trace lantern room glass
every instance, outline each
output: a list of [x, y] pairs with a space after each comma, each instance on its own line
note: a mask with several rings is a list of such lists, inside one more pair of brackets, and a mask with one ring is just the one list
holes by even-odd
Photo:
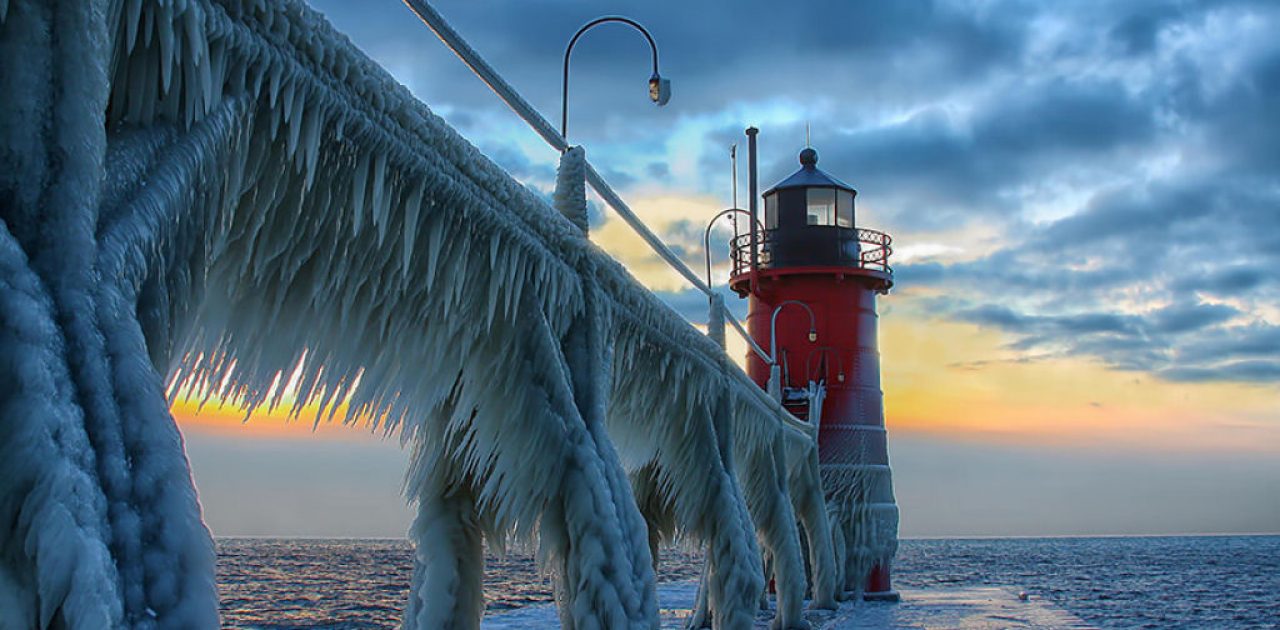
[[845, 190], [838, 190], [836, 197], [836, 225], [840, 227], [849, 228], [854, 228], [854, 197], [852, 192]]
[[764, 217], [764, 221], [765, 229], [776, 229], [778, 225], [777, 194], [765, 196]]
[[825, 226], [835, 225], [836, 205], [836, 191], [832, 188], [810, 188], [806, 191], [807, 201], [807, 224]]

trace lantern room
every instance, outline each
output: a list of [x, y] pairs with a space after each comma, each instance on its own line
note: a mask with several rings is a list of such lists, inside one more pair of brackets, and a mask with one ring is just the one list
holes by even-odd
[[765, 237], [762, 247], [762, 267], [837, 266], [858, 261], [860, 250], [856, 233], [854, 204], [857, 192], [850, 186], [817, 168], [818, 156], [814, 148], [806, 148], [798, 155], [802, 168], [763, 194], [764, 207], [763, 218]]
[[758, 230], [753, 234], [735, 236], [733, 244], [733, 266], [731, 285], [741, 296], [750, 291], [742, 282], [750, 271], [816, 270], [847, 271], [870, 278], [874, 290], [884, 294], [892, 285], [892, 273], [887, 265], [891, 240], [885, 233], [857, 227], [855, 205], [857, 191], [847, 184], [819, 169], [817, 150], [806, 148], [799, 153], [800, 169], [763, 193], [763, 212], [759, 217]]

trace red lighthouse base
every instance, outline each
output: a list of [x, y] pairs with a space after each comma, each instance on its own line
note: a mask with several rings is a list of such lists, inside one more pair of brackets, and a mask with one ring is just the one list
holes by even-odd
[[[854, 519], [866, 519], [855, 526], [878, 542], [874, 548], [881, 552], [896, 535], [897, 511], [892, 491], [879, 371], [877, 295], [888, 288], [889, 274], [868, 269], [841, 267], [799, 267], [742, 274], [731, 279], [731, 288], [749, 297], [748, 329], [754, 341], [775, 353], [782, 403], [797, 417], [817, 425], [818, 459], [828, 502], [838, 507], [833, 527], [849, 528], [846, 539], [851, 540]], [[891, 568], [887, 559], [863, 575], [846, 577], [844, 590], [862, 590], [864, 600], [899, 601], [899, 594], [891, 588]], [[786, 397], [814, 382], [824, 383], [826, 394], [819, 418], [811, 417], [806, 401]], [[755, 353], [747, 356], [747, 373], [760, 387], [769, 390], [774, 368]], [[865, 571], [866, 564], [853, 561], [847, 570]], [[852, 501], [865, 509], [854, 510]]]
[[866, 588], [862, 598], [867, 601], [899, 602], [901, 598], [900, 594], [891, 588], [889, 570], [885, 565], [877, 564], [872, 569], [867, 578]]

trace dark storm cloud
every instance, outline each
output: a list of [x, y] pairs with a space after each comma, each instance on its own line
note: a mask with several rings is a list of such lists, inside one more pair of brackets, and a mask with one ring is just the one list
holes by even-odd
[[1038, 345], [1061, 336], [1074, 336], [1105, 333], [1123, 336], [1131, 336], [1139, 334], [1141, 319], [1130, 316], [1121, 316], [1109, 313], [1088, 313], [1060, 316], [1043, 316], [1022, 314], [1008, 308], [996, 305], [984, 305], [955, 312], [956, 319], [984, 326], [992, 326], [1019, 333], [1032, 334], [1037, 341], [1030, 345]]
[[1280, 381], [1280, 361], [1257, 360], [1232, 362], [1212, 367], [1177, 367], [1158, 371], [1157, 375], [1168, 380], [1187, 382], [1218, 381], [1235, 381], [1269, 383]]
[[[1280, 248], [1270, 248], [1271, 233], [1280, 229], [1280, 206], [1273, 197], [1200, 183], [1189, 188], [1180, 185], [1104, 196], [1085, 211], [1031, 231], [1023, 241], [978, 260], [953, 264], [925, 262], [904, 266], [899, 287], [911, 287], [901, 280], [953, 290], [972, 286], [974, 295], [992, 294], [1001, 301], [976, 304], [952, 300], [935, 302], [937, 314], [1007, 332], [1013, 336], [1012, 348], [1026, 352], [1052, 349], [1066, 354], [1099, 359], [1117, 369], [1150, 371], [1170, 380], [1244, 380], [1263, 383], [1271, 372], [1249, 360], [1280, 357], [1280, 328], [1259, 321], [1260, 314], [1248, 307], [1279, 304], [1269, 269], [1280, 269]], [[1167, 305], [1137, 311], [1122, 304], [1136, 296]], [[1246, 305], [1242, 307], [1202, 300], [1217, 295], [1228, 295]]]
[[943, 281], [949, 271], [948, 266], [938, 262], [921, 262], [894, 266], [895, 281], [905, 286], [937, 285]]
[[1232, 296], [1248, 292], [1265, 285], [1275, 283], [1277, 279], [1274, 269], [1268, 269], [1258, 266], [1236, 266], [1216, 269], [1208, 273], [1187, 274], [1175, 281], [1170, 287], [1176, 291], [1183, 292], [1199, 291], [1220, 296]]
[[[1102, 312], [1088, 312], [1065, 315], [1034, 315], [995, 305], [985, 305], [959, 310], [953, 314], [956, 319], [986, 327], [997, 328], [1012, 334], [1016, 339], [1009, 347], [1026, 354], [1034, 351], [1049, 357], [1076, 355], [1099, 359], [1114, 369], [1152, 371], [1158, 375], [1181, 374], [1178, 380], [1193, 380], [1193, 375], [1201, 375], [1200, 380], [1227, 380], [1230, 373], [1219, 369], [1218, 364], [1234, 355], [1226, 346], [1241, 343], [1241, 327], [1218, 326], [1239, 314], [1234, 308], [1206, 303], [1170, 306], [1139, 315]], [[1213, 348], [1194, 358], [1185, 349], [1188, 343]]]
[[[707, 296], [695, 289], [688, 289], [680, 291], [665, 291], [655, 293], [661, 300], [687, 320], [699, 325], [705, 325], [708, 320], [709, 310], [709, 304]], [[747, 312], [747, 301], [731, 291], [727, 286], [716, 287], [716, 291], [722, 298], [727, 309], [741, 321], [745, 319]]]
[[478, 148], [488, 157], [517, 179], [527, 182], [547, 183], [555, 181], [555, 172], [552, 167], [532, 161], [517, 147], [509, 143], [495, 142], [481, 142]]
[[[1061, 171], [1063, 165], [1085, 161], [1098, 164], [1125, 159], [1131, 151], [1152, 142], [1159, 128], [1149, 104], [1137, 99], [1115, 80], [1056, 80], [1028, 87], [1024, 93], [994, 95], [971, 117], [958, 117], [940, 106], [930, 106], [903, 121], [863, 130], [823, 135], [819, 149], [821, 165], [828, 172], [845, 174], [862, 194], [876, 200], [886, 219], [925, 228], [941, 228], [1014, 212], [1018, 199], [1007, 196], [1009, 191]], [[797, 168], [793, 153], [782, 151], [761, 169], [766, 182], [776, 181]], [[797, 127], [786, 127], [769, 132], [772, 137], [803, 138], [803, 132]], [[719, 145], [727, 134], [720, 132], [715, 135]]]
[[1162, 27], [1178, 15], [1178, 9], [1173, 6], [1145, 6], [1142, 12], [1136, 12], [1122, 17], [1111, 27], [1109, 34], [1122, 48], [1128, 55], [1140, 55], [1152, 52], [1156, 44], [1156, 38]]
[[1155, 330], [1162, 333], [1173, 334], [1198, 330], [1214, 325], [1222, 323], [1240, 314], [1239, 310], [1223, 304], [1205, 304], [1179, 304], [1163, 308], [1151, 313], [1150, 320]]
[[1242, 359], [1265, 358], [1280, 359], [1280, 326], [1261, 324], [1255, 324], [1224, 329], [1218, 329], [1199, 337], [1179, 348], [1178, 353], [1181, 362], [1191, 364], [1208, 364]]
[[[1004, 10], [982, 17], [935, 2], [827, 2], [796, 10], [784, 10], [769, 0], [682, 3], [677, 10], [664, 3], [620, 3], [436, 2], [436, 9], [549, 119], [559, 120], [560, 78], [565, 44], [581, 25], [602, 14], [626, 14], [648, 27], [660, 47], [662, 72], [673, 79], [675, 105], [683, 115], [719, 111], [736, 102], [771, 96], [851, 98], [872, 84], [883, 90], [918, 92], [921, 86], [956, 83], [979, 76], [1019, 53], [1024, 35], [1016, 26], [1021, 11]], [[310, 1], [370, 55], [403, 77], [407, 75], [431, 105], [500, 110], [499, 102], [399, 2], [376, 6], [340, 0]], [[620, 25], [604, 25], [581, 38], [573, 53], [570, 116], [571, 137], [601, 133], [637, 136], [672, 123], [673, 116], [650, 105], [644, 95], [650, 51], [641, 36]], [[912, 81], [895, 80], [905, 66], [914, 69]], [[926, 57], [927, 65], [912, 61]]]

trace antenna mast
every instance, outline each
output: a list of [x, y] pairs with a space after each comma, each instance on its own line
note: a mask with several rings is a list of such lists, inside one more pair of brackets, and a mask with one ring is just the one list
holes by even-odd
[[730, 145], [730, 154], [732, 166], [732, 207], [738, 207], [738, 202], [737, 163], [737, 158], [736, 154], [737, 142]]

